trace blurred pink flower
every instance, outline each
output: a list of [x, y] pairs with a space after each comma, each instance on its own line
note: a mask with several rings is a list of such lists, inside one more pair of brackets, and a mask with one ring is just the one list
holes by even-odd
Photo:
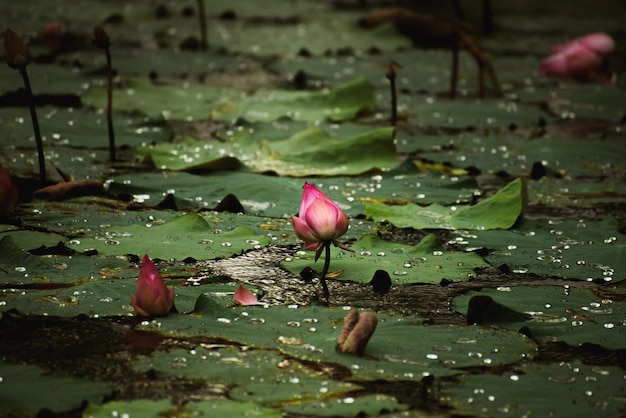
[[146, 254], [142, 260], [142, 264], [138, 279], [135, 295], [131, 295], [131, 303], [137, 315], [145, 317], [166, 315], [172, 309], [174, 302], [174, 288], [168, 288], [159, 273], [151, 259]]
[[329, 198], [312, 184], [305, 182], [300, 208], [299, 212], [297, 216], [292, 216], [292, 222], [294, 230], [297, 236], [305, 242], [305, 246], [307, 250], [315, 250], [325, 242], [333, 242], [338, 238], [345, 234], [348, 228], [348, 219], [344, 212]]
[[254, 305], [258, 304], [258, 301], [254, 294], [252, 293], [242, 285], [239, 285], [234, 294], [234, 298], [236, 302], [240, 305], [244, 306], [249, 305]]
[[18, 200], [18, 189], [17, 185], [13, 182], [10, 176], [0, 163], [0, 215], [8, 214], [14, 209], [17, 204]]
[[610, 36], [604, 33], [592, 33], [576, 39], [566, 44], [562, 45], [551, 46], [550, 49], [554, 54], [543, 60], [539, 68], [539, 75], [562, 77], [569, 77], [582, 80], [588, 80], [600, 76], [602, 71], [602, 63], [605, 57], [612, 53], [615, 47], [615, 42]]

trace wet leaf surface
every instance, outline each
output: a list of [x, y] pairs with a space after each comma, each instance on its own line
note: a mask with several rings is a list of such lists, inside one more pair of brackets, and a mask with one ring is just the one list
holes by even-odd
[[[21, 189], [17, 209], [0, 221], [0, 416], [109, 417], [139, 414], [177, 416], [522, 416], [623, 414], [623, 372], [626, 367], [623, 235], [626, 197], [623, 124], [625, 118], [623, 4], [617, 0], [591, 6], [578, 0], [565, 10], [548, 2], [493, 3], [495, 33], [479, 38], [483, 23], [478, 5], [464, 4], [467, 19], [503, 85], [501, 98], [488, 88], [485, 98], [478, 98], [477, 64], [465, 50], [459, 56], [458, 97], [449, 99], [451, 51], [417, 48], [390, 23], [366, 30], [357, 23], [370, 10], [359, 3], [276, 0], [263, 9], [254, 1], [206, 1], [209, 50], [200, 50], [197, 2], [110, 2], [58, 0], [53, 9], [38, 2], [8, 2], [0, 21], [27, 39], [34, 61], [28, 68], [43, 137], [49, 182], [38, 181], [37, 156], [26, 98], [18, 72], [0, 65], [0, 161]], [[292, 227], [305, 180], [318, 186], [350, 217], [350, 229], [339, 240], [355, 252], [332, 247], [327, 301], [318, 283], [323, 263], [303, 248]], [[615, 73], [603, 81], [585, 82], [538, 77], [536, 69], [550, 46], [599, 29], [614, 35], [618, 48], [606, 63]], [[175, 309], [164, 318], [135, 318], [130, 300], [143, 254], [151, 255], [167, 285], [175, 288]], [[362, 356], [336, 352], [337, 337], [350, 307], [375, 313], [379, 323]], [[111, 36], [114, 73], [113, 113], [119, 161], [108, 162], [105, 55], [90, 42], [97, 24]], [[398, 124], [390, 128], [391, 95], [386, 70], [392, 61], [397, 74]], [[241, 284], [257, 295], [259, 306], [238, 306], [233, 294]], [[454, 16], [451, 2], [413, 5], [425, 13]], [[83, 184], [99, 186], [56, 196], [45, 192]], [[388, 275], [383, 286], [370, 281]], [[389, 6], [376, 0], [371, 8]]]

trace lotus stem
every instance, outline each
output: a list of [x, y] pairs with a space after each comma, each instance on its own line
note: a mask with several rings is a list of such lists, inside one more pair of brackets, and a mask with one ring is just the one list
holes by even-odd
[[40, 179], [45, 182], [47, 179], [45, 164], [45, 159], [43, 149], [43, 145], [34, 100], [28, 75], [25, 66], [19, 69], [19, 71], [22, 76], [23, 80], [30, 112], [36, 143], [39, 162]]
[[107, 67], [107, 101], [106, 114], [108, 130], [109, 142], [109, 146], [110, 160], [115, 163], [116, 160], [116, 155], [115, 138], [112, 115], [112, 85], [113, 73], [112, 69], [111, 56], [109, 48], [108, 47], [103, 49], [106, 55]]
[[325, 258], [323, 270], [320, 279], [322, 285], [323, 291], [323, 297], [327, 302], [329, 299], [329, 290], [326, 281], [326, 277], [328, 273], [330, 263], [331, 251], [330, 249], [331, 241], [327, 241], [322, 244], [325, 248]]
[[397, 92], [395, 80], [396, 80], [396, 73], [394, 68], [397, 64], [393, 62], [389, 62], [387, 69], [386, 76], [390, 83], [391, 103], [391, 112], [390, 123], [392, 127], [396, 128], [397, 122]]
[[205, 52], [208, 48], [207, 34], [206, 21], [206, 17], [204, 5], [204, 0], [197, 0], [198, 6], [198, 11], [200, 27], [201, 43], [201, 49]]

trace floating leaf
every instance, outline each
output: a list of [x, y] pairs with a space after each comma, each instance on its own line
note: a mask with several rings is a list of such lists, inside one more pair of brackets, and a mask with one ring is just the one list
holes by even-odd
[[464, 229], [475, 230], [498, 229], [508, 229], [514, 224], [521, 213], [527, 200], [524, 182], [520, 177], [510, 183], [494, 195], [472, 206], [456, 206], [450, 209], [437, 204], [421, 207], [411, 203], [401, 206], [391, 206], [375, 202], [366, 205], [365, 212], [367, 216], [378, 222], [386, 221], [397, 227], [404, 228], [409, 227], [417, 229]]
[[[331, 264], [332, 269], [345, 270], [342, 279], [365, 283], [370, 282], [377, 270], [382, 269], [389, 273], [393, 284], [420, 283], [439, 283], [444, 279], [452, 281], [467, 281], [474, 275], [474, 269], [486, 265], [485, 261], [477, 254], [448, 251], [443, 251], [435, 235], [426, 235], [420, 243], [414, 246], [390, 242], [373, 235], [366, 235], [350, 246], [356, 251], [352, 253], [338, 249], [331, 250], [332, 259]], [[305, 267], [317, 268], [321, 271], [321, 265], [317, 266], [314, 261], [314, 252], [306, 252], [305, 255], [298, 255], [280, 264], [297, 275]]]
[[177, 217], [166, 223], [150, 227], [135, 224], [124, 227], [120, 226], [112, 226], [104, 229], [102, 236], [82, 239], [77, 245], [70, 242], [70, 246], [78, 251], [93, 249], [104, 255], [117, 255], [132, 254], [139, 255], [148, 254], [152, 257], [167, 260], [174, 258], [180, 260], [190, 257], [201, 260], [228, 257], [268, 243], [268, 238], [260, 235], [250, 228], [245, 226], [240, 226], [228, 231], [222, 231], [212, 226], [202, 217], [196, 214], [191, 213]]
[[[374, 91], [372, 85], [363, 77], [332, 90], [321, 92], [259, 91], [249, 96], [242, 95], [239, 91], [233, 89], [219, 88], [204, 84], [178, 86], [174, 85], [158, 85], [139, 79], [130, 79], [126, 80], [123, 90], [115, 92], [115, 106], [116, 110], [139, 111], [154, 117], [162, 116], [168, 119], [207, 119], [210, 115], [214, 120], [231, 121], [241, 117], [251, 121], [270, 121], [285, 117], [306, 121], [332, 120], [337, 121], [353, 119], [361, 113], [374, 111]], [[106, 89], [102, 87], [94, 87], [84, 93], [82, 98], [85, 103], [104, 109], [106, 102]]]
[[383, 128], [367, 132], [348, 139], [333, 138], [319, 128], [311, 128], [294, 134], [288, 139], [277, 141], [256, 141], [250, 138], [247, 133], [236, 135], [225, 143], [209, 143], [188, 138], [179, 143], [168, 143], [136, 148], [136, 155], [142, 162], [148, 162], [161, 169], [191, 171], [189, 172], [228, 170], [237, 169], [241, 162], [257, 173], [270, 171], [283, 176], [338, 175], [354, 175], [377, 170], [387, 170], [393, 168], [398, 162], [393, 139], [393, 128]]
[[42, 409], [58, 413], [79, 408], [84, 400], [97, 404], [112, 393], [113, 385], [108, 383], [53, 374], [49, 374], [42, 368], [30, 365], [19, 365], [0, 362], [0, 371], [2, 390], [0, 394], [0, 416], [21, 416], [25, 414], [29, 416], [35, 416]]
[[502, 322], [488, 316], [484, 318], [487, 323], [496, 323], [500, 327], [516, 330], [526, 326], [535, 339], [550, 341], [563, 341], [574, 347], [586, 343], [593, 343], [613, 350], [626, 348], [626, 332], [620, 322], [626, 313], [626, 307], [621, 303], [596, 296], [589, 289], [564, 288], [560, 286], [544, 286], [540, 287], [516, 286], [504, 292], [493, 289], [484, 289], [479, 292], [472, 291], [453, 300], [453, 308], [465, 314], [470, 298], [476, 295], [486, 295], [492, 297], [496, 302], [516, 311], [530, 316], [529, 320]]

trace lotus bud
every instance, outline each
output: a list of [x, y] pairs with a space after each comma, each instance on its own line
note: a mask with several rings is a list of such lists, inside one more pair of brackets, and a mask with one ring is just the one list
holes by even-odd
[[131, 295], [131, 303], [137, 315], [145, 317], [158, 316], [163, 316], [167, 314], [172, 310], [174, 303], [174, 288], [168, 289], [163, 279], [150, 258], [146, 254], [142, 261], [142, 265], [139, 274], [135, 295]]
[[12, 69], [23, 69], [32, 61], [28, 47], [18, 35], [10, 29], [7, 29], [5, 33], [4, 46], [4, 56], [7, 63]]
[[304, 189], [301, 201], [299, 212], [297, 216], [292, 216], [292, 222], [294, 230], [297, 236], [305, 242], [305, 246], [307, 250], [314, 250], [318, 248], [321, 243], [333, 241], [345, 234], [348, 228], [348, 219], [344, 212], [339, 208], [337, 204], [327, 197], [324, 193], [320, 191], [312, 184], [305, 182]]
[[106, 49], [110, 47], [111, 43], [107, 33], [106, 32], [102, 27], [96, 26], [94, 29], [94, 39], [92, 40], [93, 44], [102, 49]]

